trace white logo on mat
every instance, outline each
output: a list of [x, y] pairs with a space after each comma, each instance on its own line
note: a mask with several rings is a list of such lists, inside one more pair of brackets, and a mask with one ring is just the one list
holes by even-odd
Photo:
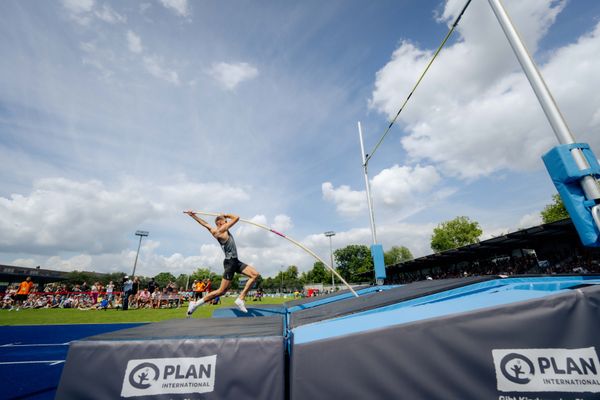
[[497, 382], [497, 390], [507, 392], [600, 392], [600, 363], [594, 347], [575, 349], [496, 349], [492, 350]]
[[127, 365], [123, 381], [121, 397], [129, 397], [146, 395], [165, 394], [205, 393], [214, 391], [216, 360], [217, 355], [197, 358], [162, 358], [130, 360]]

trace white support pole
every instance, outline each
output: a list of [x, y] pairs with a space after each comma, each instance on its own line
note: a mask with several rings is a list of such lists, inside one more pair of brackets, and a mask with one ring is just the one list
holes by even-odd
[[374, 217], [373, 207], [370, 189], [370, 183], [368, 177], [368, 168], [364, 146], [363, 140], [362, 129], [360, 121], [359, 120], [358, 125], [359, 137], [361, 149], [361, 154], [363, 166], [366, 191], [370, 220], [371, 229], [372, 237], [372, 243], [375, 244], [377, 243], [375, 222]]
[[[575, 143], [575, 139], [569, 129], [567, 124], [533, 60], [504, 7], [501, 0], [488, 0], [501, 26], [531, 85], [558, 140], [562, 144], [570, 144]], [[600, 186], [594, 177], [587, 176], [582, 179], [581, 184], [587, 199], [600, 199]], [[574, 148], [571, 152], [577, 166], [581, 169], [586, 169], [590, 167], [581, 150]], [[597, 205], [592, 208], [592, 213], [597, 224], [600, 230], [599, 206]]]

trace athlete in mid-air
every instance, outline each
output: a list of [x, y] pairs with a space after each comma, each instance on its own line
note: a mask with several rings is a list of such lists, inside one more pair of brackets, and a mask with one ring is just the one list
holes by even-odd
[[228, 230], [239, 221], [239, 216], [231, 214], [222, 214], [216, 217], [215, 221], [216, 227], [214, 227], [199, 217], [192, 211], [186, 211], [185, 213], [209, 230], [212, 235], [220, 244], [225, 254], [224, 265], [224, 274], [219, 288], [210, 292], [205, 296], [196, 302], [190, 301], [187, 312], [187, 316], [190, 317], [197, 307], [209, 302], [217, 297], [223, 296], [229, 289], [235, 273], [241, 273], [249, 278], [244, 288], [234, 303], [243, 312], [247, 312], [244, 300], [248, 292], [257, 279], [259, 275], [255, 268], [240, 261], [238, 257], [236, 245], [233, 237]]

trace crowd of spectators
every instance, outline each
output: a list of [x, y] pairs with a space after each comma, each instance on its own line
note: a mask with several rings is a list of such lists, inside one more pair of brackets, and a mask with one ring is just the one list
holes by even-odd
[[131, 291], [123, 291], [124, 284], [117, 285], [111, 281], [105, 285], [100, 282], [95, 282], [90, 285], [86, 282], [69, 286], [64, 283], [53, 283], [42, 285], [32, 282], [30, 276], [19, 284], [13, 284], [8, 286], [2, 296], [2, 303], [0, 308], [11, 310], [49, 308], [65, 308], [85, 310], [134, 309], [151, 308], [155, 309], [168, 308], [178, 308], [194, 294], [181, 288], [177, 288], [174, 282], [170, 282], [162, 288], [152, 279], [140, 290], [139, 280], [135, 277]]
[[394, 272], [390, 279], [389, 283], [402, 284], [428, 279], [440, 279], [488, 275], [508, 276], [528, 274], [575, 274], [600, 273], [600, 261], [591, 257], [569, 256], [562, 258], [557, 255], [547, 260], [540, 260], [534, 255], [525, 255], [518, 257], [498, 257], [492, 259], [461, 263], [444, 268], [439, 267], [426, 270], [421, 270], [409, 272]]

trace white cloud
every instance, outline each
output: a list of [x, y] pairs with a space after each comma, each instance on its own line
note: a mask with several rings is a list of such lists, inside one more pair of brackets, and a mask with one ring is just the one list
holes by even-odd
[[322, 191], [324, 199], [334, 203], [338, 212], [343, 215], [356, 215], [361, 213], [367, 209], [366, 191], [354, 191], [349, 186], [345, 185], [335, 188], [331, 182], [326, 182], [322, 184]]
[[88, 25], [91, 20], [91, 13], [93, 9], [95, 4], [95, 0], [62, 0], [63, 7], [67, 10], [71, 19], [82, 25]]
[[[401, 143], [413, 162], [433, 162], [438, 169], [448, 175], [469, 179], [485, 176], [503, 169], [521, 171], [541, 168], [540, 155], [557, 143], [527, 80], [524, 76], [487, 2], [473, 2], [459, 25], [460, 40], [444, 49], [411, 99], [400, 118], [406, 134]], [[592, 55], [600, 53], [600, 28], [596, 27], [593, 32], [580, 38], [578, 42], [548, 54], [547, 61], [541, 65], [541, 71], [574, 132], [578, 132], [578, 140], [600, 145], [600, 136], [592, 134], [600, 128], [596, 114], [600, 104], [600, 96], [595, 89], [600, 83], [600, 78], [595, 71], [600, 70], [600, 59]], [[391, 59], [377, 74], [370, 106], [390, 117], [394, 115], [431, 56], [433, 52], [404, 41], [394, 53]], [[527, 2], [507, 1], [507, 8], [531, 51], [535, 53], [540, 41], [564, 6], [565, 2], [535, 0]], [[452, 21], [462, 1], [448, 1], [441, 21]]]
[[118, 23], [122, 23], [126, 22], [126, 17], [118, 13], [114, 10], [107, 4], [103, 4], [102, 8], [94, 12], [95, 16], [101, 20], [105, 22], [113, 24]]
[[[383, 170], [371, 179], [371, 192], [373, 197], [374, 207], [377, 211], [385, 216], [393, 215], [397, 218], [403, 218], [420, 210], [454, 193], [454, 189], [449, 187], [440, 187], [441, 177], [433, 166], [423, 166], [417, 165], [413, 167], [396, 165]], [[366, 191], [356, 191], [345, 185], [336, 188], [329, 182], [324, 182], [322, 186], [323, 198], [335, 204], [337, 212], [345, 216], [353, 216], [362, 215], [367, 208]]]
[[149, 73], [153, 76], [160, 79], [164, 80], [170, 83], [175, 85], [179, 85], [180, 83], [179, 77], [177, 72], [164, 67], [162, 58], [155, 56], [144, 56], [143, 59], [144, 66]]
[[160, 0], [163, 6], [173, 12], [177, 15], [183, 17], [189, 17], [190, 15], [189, 5], [188, 0]]
[[208, 182], [204, 183], [192, 182], [184, 177], [178, 177], [175, 182], [167, 185], [163, 185], [155, 189], [160, 195], [161, 201], [169, 210], [180, 213], [193, 207], [196, 211], [215, 212], [221, 212], [222, 208], [231, 206], [241, 202], [249, 201], [250, 196], [246, 189], [226, 184], [215, 182]]
[[527, 214], [522, 217], [519, 221], [518, 223], [518, 227], [519, 229], [523, 229], [539, 225], [543, 222], [541, 217], [540, 212], [536, 212], [528, 214]]
[[0, 248], [5, 252], [50, 253], [58, 251], [85, 251], [94, 254], [120, 249], [127, 242], [122, 233], [131, 230], [147, 218], [155, 216], [157, 211], [154, 204], [144, 199], [136, 187], [122, 187], [112, 191], [99, 181], [76, 182], [61, 178], [48, 178], [36, 181], [30, 195], [13, 194], [8, 198], [0, 197]]
[[85, 26], [89, 25], [94, 18], [96, 18], [107, 23], [113, 24], [126, 22], [126, 17], [118, 13], [107, 4], [103, 4], [101, 7], [97, 8], [94, 0], [62, 0], [62, 4], [68, 13], [70, 18], [79, 24]]
[[253, 79], [258, 76], [259, 73], [257, 68], [245, 62], [232, 64], [223, 62], [213, 64], [208, 73], [225, 88], [228, 90], [234, 90], [241, 82]]
[[0, 252], [25, 252], [31, 254], [47, 254], [63, 252], [80, 252], [92, 254], [108, 253], [119, 251], [126, 246], [129, 235], [124, 233], [133, 231], [147, 221], [157, 221], [164, 217], [182, 216], [182, 211], [197, 205], [209, 208], [229, 206], [236, 202], [245, 201], [250, 196], [244, 190], [224, 184], [190, 182], [181, 178], [173, 184], [159, 185], [126, 179], [113, 189], [98, 181], [79, 182], [62, 178], [49, 178], [36, 181], [29, 195], [13, 194], [8, 198], [0, 197]]
[[140, 36], [139, 36], [130, 30], [128, 30], [127, 33], [127, 39], [128, 47], [130, 51], [137, 54], [141, 53], [143, 49]]
[[395, 165], [390, 168], [383, 170], [372, 179], [372, 189], [386, 206], [401, 207], [409, 205], [413, 200], [413, 194], [428, 192], [440, 182], [441, 178], [436, 170], [433, 166], [428, 166], [422, 167], [418, 165], [413, 168], [406, 166], [401, 166]]

